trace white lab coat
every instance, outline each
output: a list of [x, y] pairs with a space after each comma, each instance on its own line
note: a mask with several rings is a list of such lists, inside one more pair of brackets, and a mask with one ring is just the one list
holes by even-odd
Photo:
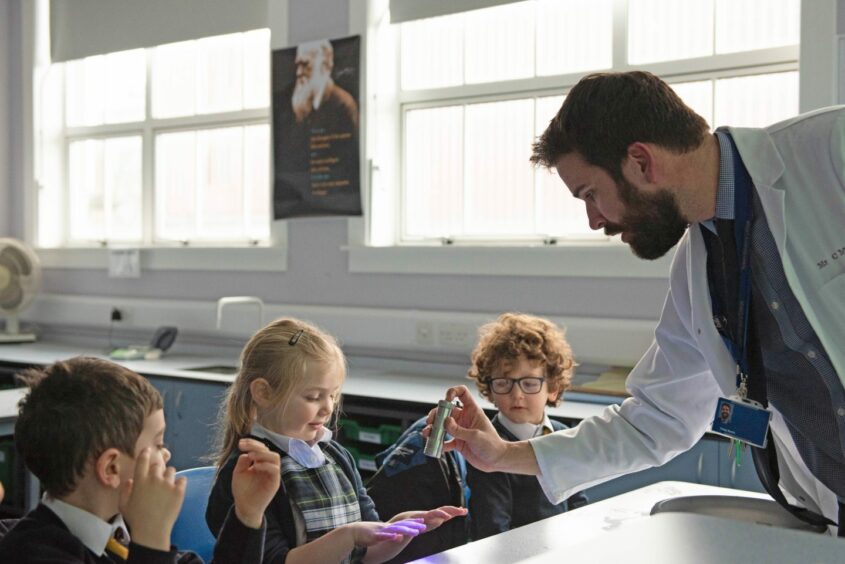
[[[552, 502], [561, 502], [575, 492], [625, 474], [664, 463], [695, 445], [708, 429], [714, 415], [718, 397], [735, 392], [735, 363], [714, 327], [706, 274], [706, 249], [698, 226], [693, 224], [679, 244], [671, 269], [670, 288], [652, 345], [627, 378], [627, 387], [632, 397], [573, 428], [530, 440], [540, 466], [540, 483]], [[731, 132], [755, 186], [783, 262], [787, 280], [825, 348], [840, 378], [845, 381], [845, 106], [820, 110], [762, 129], [732, 128]], [[780, 414], [773, 410], [772, 428], [779, 456], [782, 488], [790, 500], [838, 521], [838, 507], [835, 495], [811, 475], [799, 455]]]

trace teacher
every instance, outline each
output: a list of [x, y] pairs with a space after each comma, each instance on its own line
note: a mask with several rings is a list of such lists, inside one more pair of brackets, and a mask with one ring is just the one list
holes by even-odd
[[446, 425], [453, 438], [445, 448], [459, 451], [478, 469], [536, 475], [550, 501], [560, 502], [575, 492], [625, 474], [660, 465], [694, 446], [719, 418], [717, 406], [729, 401], [736, 422], [740, 412], [751, 414], [755, 427], [725, 426], [732, 437], [751, 446], [758, 475], [771, 495], [798, 516], [845, 536], [845, 196], [845, 107], [824, 108], [762, 129], [725, 127], [711, 133], [705, 120], [684, 104], [666, 83], [645, 71], [589, 75], [576, 85], [533, 148], [532, 163], [555, 169], [573, 196], [584, 201], [591, 228], [620, 236], [640, 259], [657, 259], [677, 244], [667, 296], [652, 345], [627, 377], [628, 399], [567, 430], [521, 442], [503, 442], [465, 386], [451, 388], [445, 397], [463, 401]]

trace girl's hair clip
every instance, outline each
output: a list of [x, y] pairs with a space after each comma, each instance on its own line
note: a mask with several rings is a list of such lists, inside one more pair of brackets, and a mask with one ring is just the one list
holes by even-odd
[[292, 346], [296, 345], [298, 341], [305, 331], [301, 329], [291, 337], [288, 343]]

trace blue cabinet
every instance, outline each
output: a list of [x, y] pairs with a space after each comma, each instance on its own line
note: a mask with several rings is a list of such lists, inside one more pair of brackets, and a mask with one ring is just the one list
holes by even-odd
[[741, 463], [738, 467], [729, 455], [728, 449], [729, 441], [718, 441], [719, 451], [719, 486], [766, 493], [758, 477], [754, 465], [750, 448], [745, 448], [742, 453]]
[[150, 376], [149, 380], [160, 392], [163, 398], [166, 423], [165, 441], [173, 455], [169, 464], [179, 470], [212, 464], [206, 457], [213, 452], [218, 411], [223, 400], [228, 385], [224, 383]]
[[590, 488], [585, 491], [591, 502], [598, 501], [648, 485], [662, 481], [683, 481], [711, 485], [719, 485], [719, 455], [718, 442], [710, 439], [703, 439], [690, 450], [679, 455], [662, 466], [642, 470], [628, 475], [622, 476]]

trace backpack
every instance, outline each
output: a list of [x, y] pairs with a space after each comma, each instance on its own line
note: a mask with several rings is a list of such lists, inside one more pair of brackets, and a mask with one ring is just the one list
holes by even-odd
[[[466, 463], [462, 455], [454, 451], [445, 454], [438, 459], [428, 457], [423, 454], [425, 439], [420, 432], [426, 425], [424, 417], [410, 426], [393, 445], [376, 455], [377, 472], [367, 483], [368, 493], [372, 499], [381, 518], [386, 520], [403, 511], [432, 509], [445, 505], [467, 507], [468, 493], [466, 486]], [[403, 563], [428, 556], [464, 544], [468, 541], [468, 517], [451, 519], [433, 531], [414, 538], [402, 552], [388, 563], [394, 564]]]

